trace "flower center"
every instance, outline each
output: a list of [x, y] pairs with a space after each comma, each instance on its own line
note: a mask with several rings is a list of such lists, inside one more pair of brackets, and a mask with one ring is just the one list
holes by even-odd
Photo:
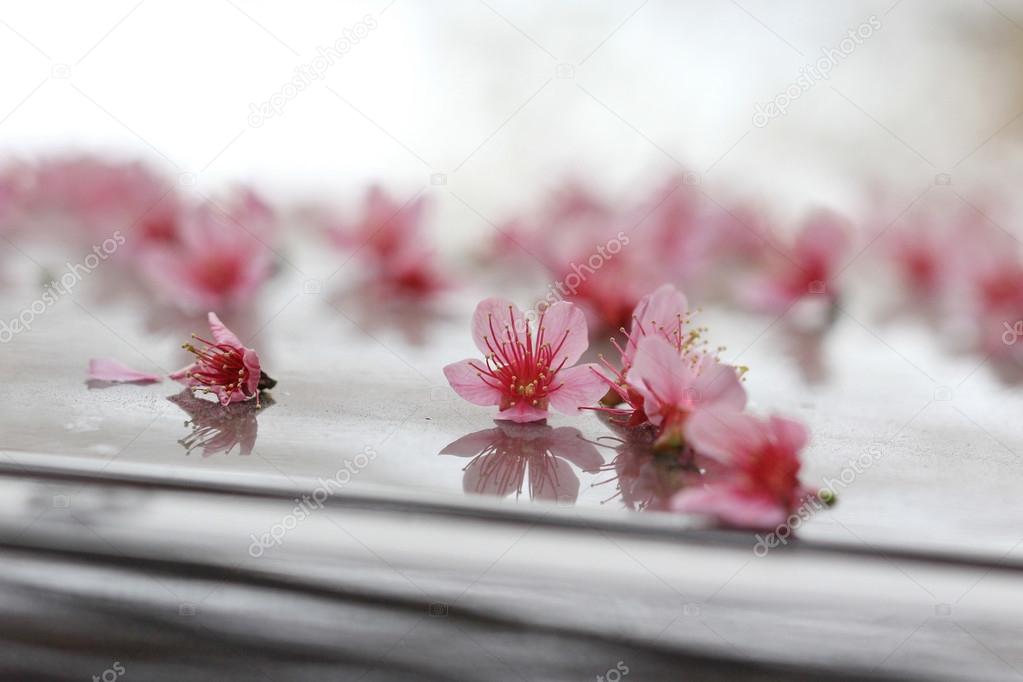
[[248, 385], [249, 371], [244, 363], [242, 350], [227, 344], [217, 344], [198, 337], [193, 333], [192, 337], [204, 346], [199, 347], [187, 342], [181, 346], [196, 356], [196, 367], [187, 375], [200, 384], [196, 389], [210, 393], [231, 392], [238, 390], [245, 394], [244, 387]]
[[503, 411], [516, 406], [523, 402], [539, 409], [547, 409], [550, 394], [562, 386], [554, 380], [565, 363], [565, 357], [555, 367], [554, 362], [569, 334], [567, 329], [554, 347], [547, 339], [543, 313], [539, 319], [537, 334], [533, 335], [531, 325], [525, 323], [524, 335], [518, 332], [513, 309], [509, 307], [509, 319], [499, 335], [492, 313], [488, 318], [490, 334], [483, 337], [488, 350], [484, 366], [471, 364], [482, 380], [503, 393], [499, 408]]

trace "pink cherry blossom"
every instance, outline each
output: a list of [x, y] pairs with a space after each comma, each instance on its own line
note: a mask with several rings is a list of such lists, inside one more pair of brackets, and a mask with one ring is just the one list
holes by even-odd
[[626, 418], [624, 423], [630, 426], [638, 426], [647, 422], [648, 418], [644, 411], [644, 394], [628, 381], [627, 375], [634, 362], [639, 342], [644, 338], [657, 337], [666, 340], [685, 363], [692, 365], [706, 362], [707, 343], [704, 339], [706, 328], [692, 326], [686, 296], [671, 284], [665, 284], [641, 299], [632, 314], [632, 324], [626, 334], [624, 349], [615, 338], [611, 342], [619, 352], [621, 368], [616, 367], [602, 357], [607, 374], [609, 387], [626, 408], [598, 408], [613, 415]]
[[137, 383], [151, 383], [161, 381], [161, 376], [155, 374], [142, 372], [131, 368], [117, 360], [106, 358], [94, 358], [89, 360], [88, 371], [87, 375], [89, 380], [108, 382]]
[[207, 340], [193, 334], [193, 339], [202, 345], [198, 346], [187, 342], [181, 346], [196, 357], [195, 362], [172, 374], [170, 378], [192, 388], [197, 392], [215, 395], [222, 406], [255, 398], [258, 406], [260, 390], [272, 388], [277, 383], [261, 370], [260, 360], [255, 350], [245, 347], [234, 333], [229, 330], [214, 313], [210, 311], [208, 319], [213, 340]]
[[740, 295], [751, 308], [767, 312], [782, 313], [807, 296], [820, 296], [833, 305], [839, 294], [835, 280], [843, 260], [851, 245], [849, 226], [837, 215], [820, 210], [809, 218], [790, 247], [768, 252], [769, 261], [765, 272], [745, 283]]
[[740, 411], [745, 407], [746, 395], [736, 368], [719, 362], [715, 357], [704, 353], [697, 353], [688, 357], [681, 354], [676, 346], [661, 334], [651, 334], [639, 339], [631, 366], [626, 374], [626, 381], [643, 399], [642, 408], [648, 420], [661, 429], [655, 445], [660, 448], [679, 447], [684, 443], [682, 428], [691, 415], [708, 408], [726, 409]]
[[577, 414], [579, 409], [596, 403], [607, 390], [605, 380], [597, 371], [596, 365], [574, 365], [588, 346], [587, 326], [582, 310], [569, 302], [558, 302], [540, 315], [535, 332], [520, 310], [508, 301], [497, 298], [487, 298], [477, 306], [472, 323], [473, 340], [484, 355], [484, 361], [468, 359], [444, 367], [444, 373], [455, 392], [473, 404], [499, 407], [498, 418], [523, 423], [546, 419], [550, 406], [566, 414]]
[[685, 425], [685, 441], [700, 454], [723, 466], [710, 468], [705, 485], [683, 489], [672, 498], [668, 506], [675, 511], [712, 515], [725, 525], [758, 529], [771, 529], [784, 523], [788, 517], [816, 491], [806, 487], [798, 480], [801, 464], [799, 455], [809, 439], [806, 428], [800, 423], [775, 416], [765, 420], [733, 411], [706, 410], [693, 415]]
[[951, 266], [954, 261], [955, 242], [949, 235], [926, 224], [921, 224], [910, 229], [898, 229], [893, 232], [889, 242], [888, 255], [899, 276], [914, 295], [922, 299], [933, 299], [937, 297], [946, 284], [950, 274]]
[[160, 297], [186, 310], [197, 310], [235, 306], [249, 302], [271, 273], [276, 258], [271, 246], [275, 225], [273, 214], [267, 205], [253, 193], [246, 191], [238, 194], [225, 210], [210, 202], [191, 207], [181, 215], [176, 238], [162, 242], [153, 242], [153, 247], [140, 254], [138, 264], [142, 277]]
[[352, 224], [321, 217], [321, 222], [327, 223], [327, 231], [336, 245], [353, 253], [364, 265], [368, 275], [367, 286], [385, 295], [396, 295], [414, 298], [427, 298], [449, 287], [449, 283], [436, 268], [436, 254], [428, 244], [424, 227], [425, 197], [419, 196], [404, 204], [397, 202], [376, 185], [367, 192], [361, 217]]

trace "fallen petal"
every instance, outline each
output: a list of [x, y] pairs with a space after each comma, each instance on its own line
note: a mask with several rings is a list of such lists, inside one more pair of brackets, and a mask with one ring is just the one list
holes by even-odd
[[88, 373], [88, 380], [129, 383], [152, 383], [162, 381], [161, 376], [154, 374], [142, 372], [131, 368], [116, 360], [107, 358], [93, 358], [89, 360]]

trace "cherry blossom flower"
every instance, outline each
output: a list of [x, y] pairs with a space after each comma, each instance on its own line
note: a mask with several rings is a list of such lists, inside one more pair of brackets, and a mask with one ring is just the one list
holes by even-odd
[[208, 319], [213, 340], [209, 341], [193, 334], [193, 339], [202, 345], [198, 346], [187, 342], [181, 346], [196, 357], [195, 362], [172, 374], [170, 378], [192, 388], [195, 392], [215, 395], [222, 406], [255, 398], [258, 406], [260, 391], [273, 388], [277, 383], [261, 370], [260, 360], [255, 350], [245, 347], [234, 333], [229, 330], [214, 313], [210, 311]]
[[647, 419], [660, 429], [655, 448], [675, 448], [684, 445], [683, 426], [692, 415], [708, 408], [728, 409], [740, 412], [745, 407], [746, 397], [737, 368], [719, 362], [715, 357], [704, 353], [696, 353], [689, 357], [681, 355], [678, 348], [662, 334], [651, 334], [639, 339], [632, 363], [626, 374], [626, 383], [643, 398], [642, 409]]
[[[634, 427], [646, 423], [648, 418], [644, 411], [644, 394], [628, 380], [627, 375], [634, 362], [639, 342], [644, 338], [657, 337], [666, 340], [675, 350], [680, 359], [691, 365], [702, 364], [707, 353], [705, 337], [707, 328], [692, 326], [686, 296], [671, 284], [665, 284], [641, 299], [632, 314], [632, 322], [629, 330], [621, 329], [627, 338], [623, 348], [615, 338], [612, 343], [620, 354], [620, 369], [601, 357], [607, 373], [609, 387], [611, 391], [604, 401], [612, 407], [596, 408], [625, 420], [624, 425]], [[626, 408], [615, 408], [614, 404], [627, 404]], [[746, 369], [738, 368], [740, 376]]]
[[440, 454], [472, 458], [464, 469], [463, 486], [465, 492], [505, 497], [514, 492], [517, 497], [522, 494], [524, 482], [528, 482], [529, 499], [573, 504], [579, 495], [579, 480], [570, 464], [586, 472], [596, 472], [604, 462], [596, 448], [584, 439], [577, 429], [566, 427], [553, 428], [547, 425], [498, 422], [497, 427], [468, 434], [447, 445]]
[[555, 303], [540, 315], [535, 332], [520, 310], [508, 301], [497, 298], [487, 298], [477, 306], [472, 323], [473, 340], [484, 355], [484, 361], [468, 359], [444, 367], [444, 374], [457, 394], [471, 403], [484, 406], [498, 405], [498, 418], [519, 422], [545, 420], [550, 406], [566, 414], [577, 414], [579, 409], [596, 403], [606, 391], [605, 379], [597, 371], [597, 365], [574, 365], [588, 346], [587, 327], [583, 311], [569, 302]]
[[832, 307], [837, 300], [839, 294], [835, 281], [841, 261], [851, 246], [848, 224], [836, 215], [823, 210], [811, 215], [789, 249], [772, 254], [766, 272], [746, 282], [740, 292], [740, 297], [751, 307], [757, 310], [774, 313], [782, 313], [807, 296], [822, 296]]
[[937, 230], [922, 225], [911, 229], [899, 229], [894, 232], [889, 243], [889, 257], [901, 279], [915, 296], [924, 299], [933, 299], [938, 296], [946, 282], [955, 242]]
[[87, 378], [93, 381], [128, 383], [151, 383], [161, 381], [161, 376], [155, 374], [142, 372], [131, 368], [116, 360], [107, 358], [94, 358], [89, 360]]
[[449, 281], [439, 273], [435, 263], [435, 252], [427, 243], [424, 227], [425, 197], [420, 196], [403, 205], [394, 200], [378, 186], [373, 186], [367, 192], [361, 217], [351, 225], [335, 222], [327, 225], [327, 231], [336, 245], [351, 252], [361, 260], [368, 274], [368, 285], [383, 295], [398, 295], [413, 298], [427, 298], [449, 287]]
[[705, 477], [706, 485], [684, 489], [671, 498], [669, 505], [673, 511], [713, 515], [724, 525], [756, 529], [770, 529], [781, 525], [801, 505], [818, 492], [803, 485], [798, 478], [801, 465], [799, 455], [809, 439], [806, 428], [800, 423], [775, 416], [765, 420], [746, 414], [730, 411], [706, 410], [693, 415], [685, 425], [685, 441], [701, 455], [722, 465], [709, 470]]
[[140, 273], [160, 297], [188, 311], [236, 306], [248, 302], [271, 274], [275, 256], [268, 242], [272, 240], [275, 225], [272, 212], [260, 198], [251, 192], [243, 191], [232, 201], [225, 211], [210, 202], [188, 208], [181, 216], [177, 229], [177, 238], [162, 242], [152, 241], [153, 247], [141, 254], [138, 260]]

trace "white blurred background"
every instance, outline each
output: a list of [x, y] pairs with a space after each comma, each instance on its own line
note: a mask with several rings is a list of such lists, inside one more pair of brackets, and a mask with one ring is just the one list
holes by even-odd
[[[841, 2], [748, 0], [672, 2], [668, 0], [517, 2], [510, 0], [389, 0], [279, 3], [266, 0], [109, 0], [97, 3], [61, 2], [5, 3], [0, 11], [0, 58], [6, 66], [0, 97], [0, 151], [7, 159], [75, 151], [141, 158], [205, 190], [245, 181], [279, 199], [327, 196], [342, 202], [355, 199], [370, 181], [380, 181], [409, 196], [425, 187], [438, 201], [434, 231], [448, 244], [468, 243], [570, 175], [592, 182], [612, 196], [627, 197], [667, 174], [688, 171], [712, 197], [740, 196], [787, 212], [822, 203], [853, 212], [877, 186], [908, 198], [946, 181], [966, 193], [1009, 192], [1021, 168], [1016, 143], [1023, 130], [1023, 2], [1003, 0], [896, 0]], [[864, 23], [878, 27], [835, 65], [828, 79], [814, 82], [764, 127], [753, 125], [754, 112], [798, 80], [802, 72]], [[374, 26], [307, 88], [287, 93], [285, 85], [359, 23]], [[278, 112], [253, 126], [252, 108], [276, 97]]]

